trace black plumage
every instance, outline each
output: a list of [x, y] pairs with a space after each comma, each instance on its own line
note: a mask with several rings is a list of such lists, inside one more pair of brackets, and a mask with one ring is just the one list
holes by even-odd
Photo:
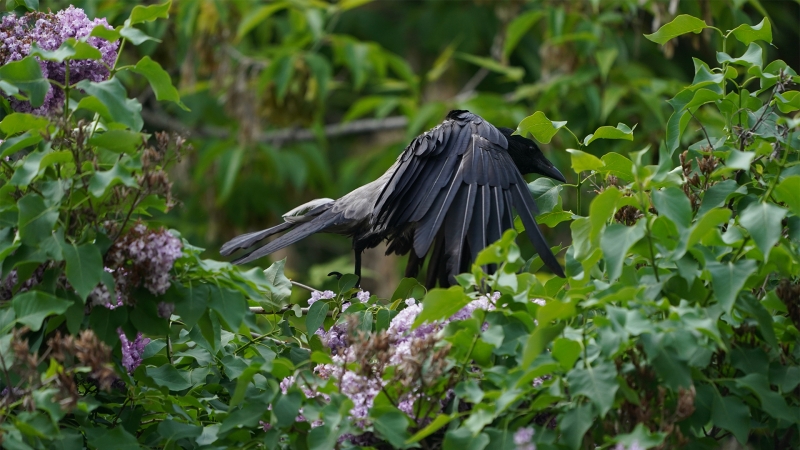
[[537, 173], [562, 181], [564, 177], [543, 155], [533, 141], [512, 134], [513, 130], [495, 127], [480, 117], [467, 111], [450, 111], [443, 123], [414, 139], [389, 170], [376, 180], [361, 187], [336, 200], [326, 199], [315, 200], [284, 214], [284, 223], [268, 229], [239, 236], [224, 245], [220, 252], [224, 255], [252, 247], [273, 234], [289, 231], [282, 236], [233, 261], [236, 264], [247, 263], [290, 245], [311, 234], [319, 232], [337, 233], [351, 237], [356, 258], [355, 273], [360, 276], [361, 253], [385, 240], [390, 244], [387, 253], [410, 254], [406, 273], [415, 277], [426, 255], [432, 247], [426, 284], [452, 285], [456, 274], [468, 270], [480, 250], [501, 237], [504, 231], [513, 227], [512, 207], [517, 211], [535, 248], [547, 266], [557, 275], [563, 277], [563, 271], [549, 248], [534, 219], [538, 211], [522, 174]]

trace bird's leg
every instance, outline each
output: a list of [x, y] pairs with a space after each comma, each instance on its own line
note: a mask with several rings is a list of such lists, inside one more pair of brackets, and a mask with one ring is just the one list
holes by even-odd
[[354, 248], [355, 258], [355, 263], [354, 272], [358, 279], [355, 287], [360, 288], [361, 274], [361, 258], [363, 250], [357, 247]]

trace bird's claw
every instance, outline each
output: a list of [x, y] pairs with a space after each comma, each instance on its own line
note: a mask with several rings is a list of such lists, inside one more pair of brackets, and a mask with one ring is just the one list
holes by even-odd
[[328, 272], [327, 276], [335, 276], [337, 280], [340, 280], [342, 278], [343, 274], [341, 272], [335, 271], [333, 271], [329, 273]]

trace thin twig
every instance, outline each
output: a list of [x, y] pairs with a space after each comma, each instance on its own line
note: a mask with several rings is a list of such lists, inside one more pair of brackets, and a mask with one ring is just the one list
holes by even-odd
[[704, 126], [700, 120], [696, 118], [696, 116], [690, 111], [692, 110], [687, 109], [687, 110], [694, 120], [696, 120], [700, 126], [712, 152], [714, 149], [714, 147]]
[[293, 280], [289, 280], [292, 284], [293, 285], [307, 290], [312, 292], [319, 291], [309, 286], [298, 282]]

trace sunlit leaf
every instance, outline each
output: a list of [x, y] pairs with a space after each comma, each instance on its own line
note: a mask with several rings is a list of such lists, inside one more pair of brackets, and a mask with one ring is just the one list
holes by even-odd
[[645, 38], [662, 45], [674, 38], [687, 33], [698, 33], [707, 27], [706, 22], [690, 15], [683, 14], [678, 16], [668, 23], [662, 26], [654, 34], [644, 34]]

